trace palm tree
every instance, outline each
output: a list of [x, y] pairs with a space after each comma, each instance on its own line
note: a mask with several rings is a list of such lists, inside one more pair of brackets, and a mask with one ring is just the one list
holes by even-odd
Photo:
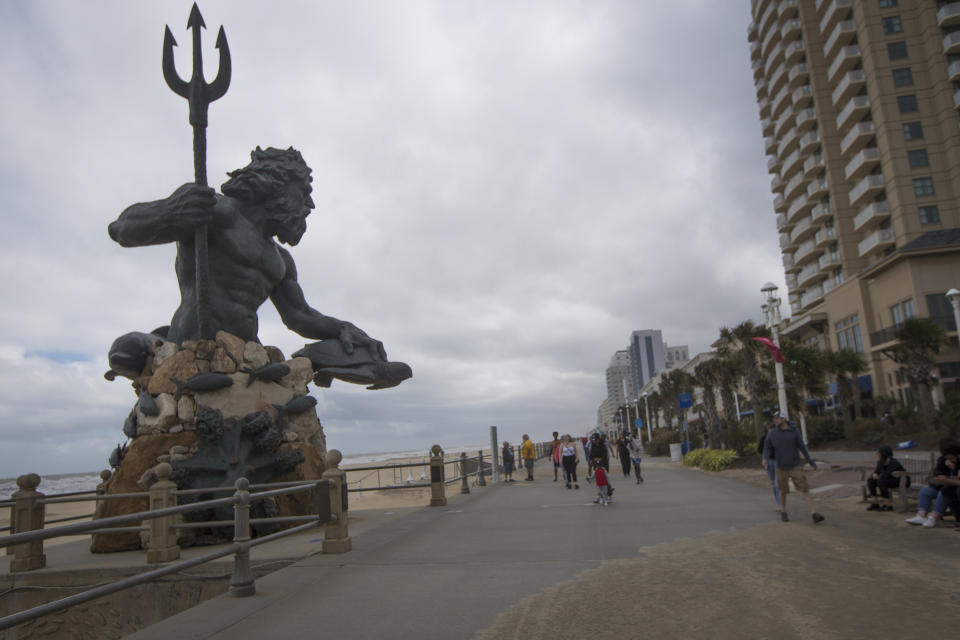
[[852, 423], [849, 407], [853, 403], [854, 411], [854, 416], [859, 415], [860, 388], [857, 375], [865, 369], [867, 365], [863, 354], [854, 349], [845, 348], [835, 351], [829, 351], [825, 353], [825, 370], [833, 375], [837, 384], [837, 391], [842, 412], [842, 417], [846, 434], [849, 435], [849, 429]]
[[[720, 360], [715, 357], [698, 364], [693, 371], [697, 385], [703, 389], [703, 396], [702, 411], [705, 416], [701, 420], [707, 433], [712, 433], [712, 429], [720, 424], [715, 392], [720, 382], [720, 374], [719, 369], [722, 365]], [[717, 448], [719, 444], [719, 438], [710, 438], [712, 448]]]
[[788, 404], [794, 412], [805, 412], [807, 407], [807, 397], [822, 395], [824, 388], [824, 378], [826, 371], [826, 358], [824, 353], [816, 348], [800, 344], [791, 339], [781, 340], [781, 349], [785, 360], [784, 367], [784, 376], [787, 387]]
[[737, 411], [737, 402], [735, 396], [739, 375], [736, 362], [728, 357], [719, 356], [713, 361], [717, 362], [716, 372], [718, 385], [720, 390], [721, 402], [727, 429], [734, 429], [739, 423], [739, 417]]
[[721, 342], [718, 349], [723, 355], [732, 358], [739, 366], [740, 374], [744, 380], [753, 412], [755, 435], [758, 441], [762, 435], [763, 407], [762, 393], [769, 389], [769, 385], [764, 385], [764, 375], [760, 357], [764, 347], [751, 338], [758, 337], [769, 337], [770, 333], [767, 328], [747, 320], [732, 328], [723, 327], [720, 331]]
[[680, 418], [681, 414], [678, 403], [678, 397], [680, 393], [691, 392], [694, 384], [694, 377], [678, 368], [665, 372], [661, 379], [660, 390], [663, 401], [663, 409], [667, 420], [668, 426], [672, 426], [674, 418]]
[[917, 398], [921, 416], [927, 429], [934, 429], [934, 412], [932, 400], [932, 386], [936, 384], [934, 373], [936, 366], [936, 359], [945, 344], [945, 335], [943, 329], [930, 318], [909, 318], [896, 331], [896, 342], [892, 347], [882, 350], [883, 355], [900, 365], [902, 371]]
[[660, 428], [659, 414], [662, 402], [661, 399], [661, 394], [657, 391], [649, 394], [647, 400], [650, 414], [652, 418], [654, 428]]

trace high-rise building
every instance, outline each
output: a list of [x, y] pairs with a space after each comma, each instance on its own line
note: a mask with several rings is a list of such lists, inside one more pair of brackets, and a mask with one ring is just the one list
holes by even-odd
[[657, 371], [666, 368], [666, 353], [661, 330], [637, 330], [632, 332], [628, 349], [631, 359], [631, 363], [633, 370], [633, 392], [635, 396], [639, 394], [640, 389], [650, 380]]
[[681, 366], [684, 363], [690, 360], [689, 355], [689, 348], [685, 345], [677, 346], [665, 345], [665, 368], [670, 369]]
[[[960, 282], [960, 3], [928, 0], [752, 0], [748, 38], [768, 168], [772, 176], [773, 205], [786, 278], [791, 319], [783, 331], [803, 342], [823, 348], [854, 348], [864, 353], [870, 367], [860, 387], [905, 400], [903, 381], [880, 350], [893, 342], [897, 325], [910, 316], [931, 317], [949, 331], [956, 331], [951, 306], [943, 294]], [[960, 353], [954, 347], [941, 358], [941, 377], [954, 378], [960, 369]]]
[[602, 418], [604, 422], [609, 423], [618, 409], [633, 401], [636, 396], [634, 392], [633, 371], [630, 354], [627, 350], [618, 350], [612, 357], [606, 371], [606, 384], [607, 390], [606, 411]]

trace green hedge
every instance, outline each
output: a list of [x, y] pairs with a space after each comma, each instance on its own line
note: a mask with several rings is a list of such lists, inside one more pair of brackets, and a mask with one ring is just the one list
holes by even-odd
[[739, 457], [736, 451], [732, 450], [693, 449], [683, 457], [683, 464], [686, 466], [697, 467], [709, 471], [721, 471]]

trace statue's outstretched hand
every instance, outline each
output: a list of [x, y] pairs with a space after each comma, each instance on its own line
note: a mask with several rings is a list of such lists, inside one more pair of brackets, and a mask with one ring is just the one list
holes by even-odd
[[382, 342], [370, 337], [363, 331], [351, 323], [343, 321], [340, 332], [339, 339], [346, 353], [352, 354], [356, 346], [365, 347], [372, 358], [386, 361], [387, 357]]
[[165, 201], [169, 215], [168, 222], [182, 230], [192, 230], [199, 226], [213, 222], [213, 211], [216, 201], [214, 189], [194, 183], [186, 183], [173, 192]]

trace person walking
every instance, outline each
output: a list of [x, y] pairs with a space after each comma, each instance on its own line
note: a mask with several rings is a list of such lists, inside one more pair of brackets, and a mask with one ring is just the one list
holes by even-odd
[[579, 457], [576, 446], [569, 434], [565, 434], [561, 440], [561, 444], [557, 447], [560, 453], [562, 466], [564, 470], [564, 476], [567, 488], [579, 489], [577, 474], [577, 468]]
[[533, 471], [536, 455], [534, 445], [528, 434], [523, 434], [522, 439], [521, 455], [527, 474], [526, 481], [533, 481], [534, 479]]
[[550, 448], [549, 450], [550, 456], [553, 462], [554, 478], [554, 482], [558, 482], [558, 475], [561, 467], [559, 446], [561, 441], [556, 430], [552, 434], [553, 438], [550, 444]]
[[502, 453], [505, 482], [514, 482], [512, 475], [514, 469], [515, 459], [513, 451], [508, 441], [504, 441], [503, 444]]
[[638, 485], [643, 482], [640, 465], [641, 464], [642, 442], [638, 430], [634, 427], [629, 442], [629, 453], [636, 479]]
[[786, 501], [791, 478], [807, 504], [814, 524], [822, 522], [825, 518], [817, 512], [809, 492], [809, 486], [802, 468], [803, 464], [802, 455], [815, 471], [817, 467], [801, 438], [799, 431], [790, 424], [782, 412], [774, 420], [774, 427], [768, 431], [764, 443], [762, 463], [765, 470], [769, 467], [771, 458], [775, 459], [780, 505], [780, 517], [783, 522], [789, 522], [786, 506]]
[[629, 447], [629, 440], [627, 432], [623, 430], [620, 434], [616, 442], [616, 448], [621, 464], [623, 475], [625, 477], [629, 477], [631, 468], [631, 461]]
[[[766, 464], [764, 467], [771, 485], [777, 512], [781, 512], [780, 497], [777, 483], [775, 453], [771, 452]], [[757, 453], [763, 455], [766, 438], [766, 433], [762, 435], [758, 444]]]

